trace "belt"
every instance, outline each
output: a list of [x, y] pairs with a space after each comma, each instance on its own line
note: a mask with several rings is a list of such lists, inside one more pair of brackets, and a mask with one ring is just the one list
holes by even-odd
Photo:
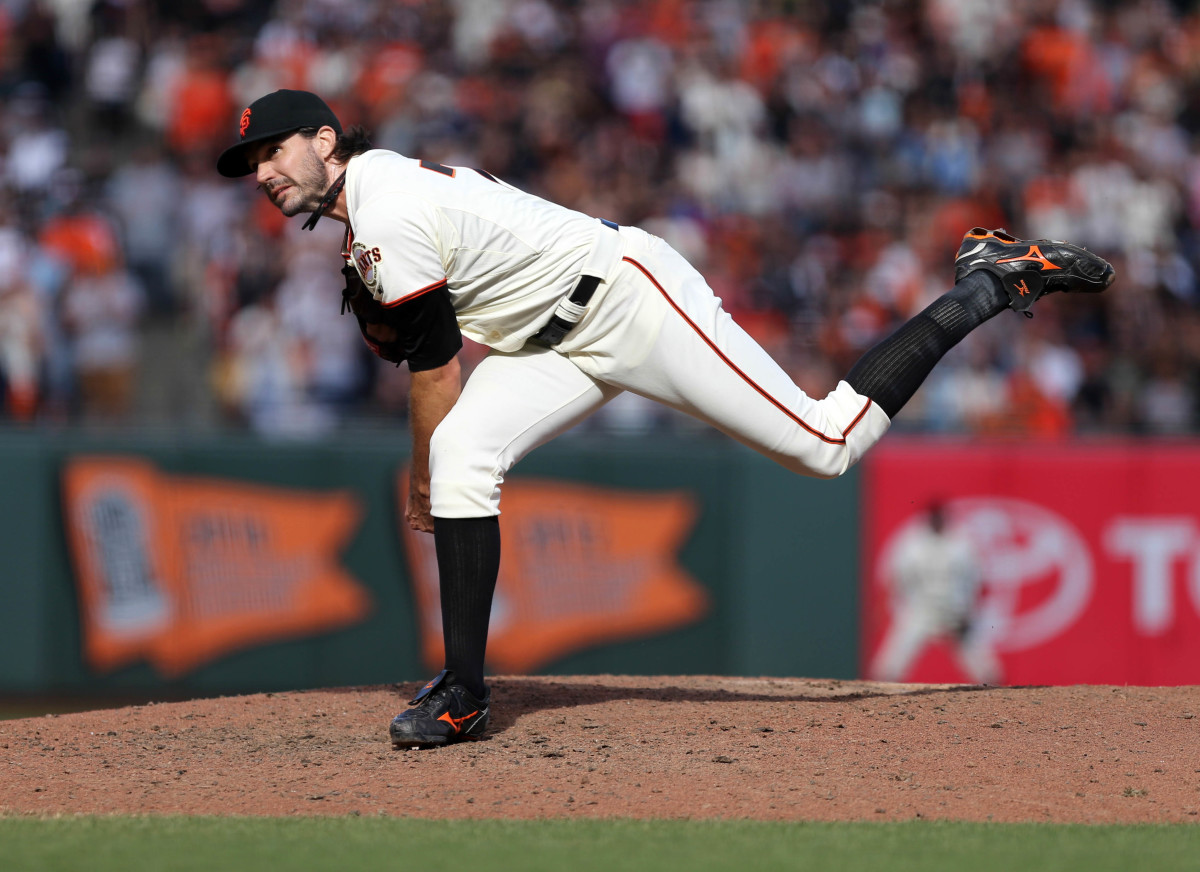
[[[618, 237], [610, 236], [606, 230], [598, 230], [591, 251], [574, 288], [569, 295], [560, 301], [548, 322], [527, 341], [550, 347], [558, 344], [581, 320], [594, 293], [602, 280], [606, 278], [618, 253]], [[605, 219], [598, 219], [601, 226], [612, 231], [619, 231], [619, 225]]]

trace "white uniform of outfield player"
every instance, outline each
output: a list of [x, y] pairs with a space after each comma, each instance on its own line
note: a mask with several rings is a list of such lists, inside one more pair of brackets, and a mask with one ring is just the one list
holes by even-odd
[[958, 526], [946, 525], [940, 508], [935, 508], [925, 522], [914, 524], [903, 531], [893, 546], [886, 570], [892, 590], [892, 622], [872, 662], [869, 673], [876, 680], [897, 682], [905, 680], [918, 657], [930, 643], [942, 639], [950, 643], [961, 667], [973, 682], [984, 684], [997, 684], [1001, 676], [1001, 666], [993, 651], [987, 627], [976, 619], [979, 594], [983, 580], [981, 558], [968, 534]]
[[[309, 212], [308, 228], [324, 215], [347, 224], [347, 286], [343, 295], [369, 344], [381, 357], [410, 366], [412, 453], [406, 520], [415, 529], [435, 533], [446, 666], [388, 727], [395, 747], [441, 745], [483, 735], [490, 720], [490, 697], [483, 674], [492, 597], [499, 568], [501, 491], [506, 473], [529, 451], [576, 424], [626, 390], [702, 419], [796, 473], [830, 479], [845, 472], [876, 442], [943, 354], [974, 329], [1009, 307], [1025, 313], [1040, 296], [1057, 291], [1101, 291], [1113, 282], [1112, 266], [1078, 246], [1045, 240], [1027, 241], [977, 227], [963, 239], [953, 288], [863, 356], [825, 398], [811, 398], [728, 316], [702, 276], [664, 241], [643, 231], [587, 216], [519, 191], [482, 170], [450, 167], [371, 148], [363, 130], [344, 131], [330, 107], [310, 92], [280, 90], [254, 101], [238, 118], [238, 141], [220, 156], [216, 169], [228, 178], [255, 174], [260, 187], [285, 216]], [[457, 356], [464, 335], [492, 349], [463, 386]]]
[[[626, 389], [699, 417], [794, 471], [828, 478], [844, 473], [890, 426], [886, 414], [844, 382], [824, 399], [812, 399], [727, 315], [702, 276], [663, 240], [631, 226], [615, 230], [597, 220], [520, 191], [473, 169], [430, 164], [378, 149], [350, 159], [345, 177], [353, 262], [367, 287], [388, 307], [441, 287], [448, 289], [462, 334], [493, 349], [471, 375], [456, 406], [436, 430], [431, 447], [433, 516], [461, 518], [499, 513], [503, 475], [527, 452], [575, 424]], [[527, 344], [578, 280], [585, 262], [598, 254], [603, 279], [577, 326], [553, 349]]]

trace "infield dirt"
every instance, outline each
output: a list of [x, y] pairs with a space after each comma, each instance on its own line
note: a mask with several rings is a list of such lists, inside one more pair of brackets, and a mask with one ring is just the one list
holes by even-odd
[[433, 818], [591, 817], [795, 820], [861, 820], [934, 819], [1110, 823], [1200, 821], [1200, 688], [925, 686], [776, 678], [584, 676], [493, 678], [493, 721], [486, 739], [435, 750], [392, 750], [386, 725], [418, 685], [357, 687], [204, 699], [0, 722], [0, 814], [382, 815]]

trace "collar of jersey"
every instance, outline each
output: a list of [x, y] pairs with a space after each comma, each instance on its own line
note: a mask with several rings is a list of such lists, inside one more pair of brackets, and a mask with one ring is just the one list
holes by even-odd
[[331, 206], [343, 189], [345, 184], [346, 171], [344, 170], [330, 187], [318, 206], [303, 226], [304, 230], [313, 230], [325, 211]]

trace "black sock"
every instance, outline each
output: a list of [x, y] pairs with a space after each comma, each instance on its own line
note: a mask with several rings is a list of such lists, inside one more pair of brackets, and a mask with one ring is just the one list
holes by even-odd
[[454, 682], [463, 686], [480, 699], [485, 695], [484, 670], [485, 652], [492, 601], [500, 562], [500, 532], [497, 516], [479, 518], [455, 519], [435, 518], [435, 546], [438, 562], [446, 668], [454, 672]]
[[869, 397], [892, 419], [917, 390], [943, 355], [974, 329], [1008, 307], [1008, 299], [999, 280], [986, 271], [975, 271], [861, 357], [844, 379], [860, 394]]

